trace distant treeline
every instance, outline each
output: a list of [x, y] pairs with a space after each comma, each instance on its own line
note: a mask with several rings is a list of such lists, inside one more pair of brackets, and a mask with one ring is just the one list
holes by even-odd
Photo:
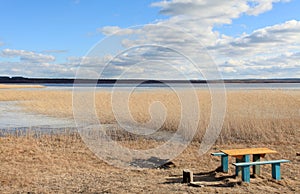
[[218, 83], [222, 82], [227, 83], [300, 83], [300, 78], [275, 79], [236, 79], [214, 80], [157, 80], [135, 79], [124, 79], [120, 80], [114, 79], [98, 79], [100, 80], [92, 79], [80, 79], [56, 78], [34, 78], [18, 77], [14, 77], [0, 76], [0, 83], [17, 84], [73, 84], [74, 82], [77, 84], [96, 84], [94, 83], [103, 84], [112, 84], [117, 83], [132, 84], [137, 83], [148, 84], [171, 83]]

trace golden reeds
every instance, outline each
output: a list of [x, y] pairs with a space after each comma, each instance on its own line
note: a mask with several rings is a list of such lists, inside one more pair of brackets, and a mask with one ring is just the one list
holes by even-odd
[[[226, 112], [222, 130], [219, 141], [251, 141], [255, 140], [274, 141], [283, 141], [286, 133], [297, 135], [300, 125], [299, 121], [300, 99], [300, 90], [251, 90], [247, 91], [239, 90], [231, 90], [227, 91], [226, 108]], [[160, 129], [171, 131], [176, 131], [180, 122], [181, 114], [181, 103], [179, 98], [176, 93], [169, 91], [158, 90], [160, 91], [150, 91], [136, 92], [131, 95], [127, 104], [126, 98], [125, 104], [129, 106], [131, 116], [136, 122], [145, 123], [151, 121], [151, 104], [158, 102], [163, 104], [164, 108], [153, 109], [154, 113], [161, 114], [166, 110], [166, 119]], [[10, 100], [19, 101], [19, 104], [27, 111], [58, 117], [67, 117], [71, 118], [73, 116], [72, 101], [72, 91], [44, 91], [40, 90], [36, 91], [26, 91], [8, 90], [0, 93], [0, 100]], [[105, 124], [116, 123], [115, 111], [120, 111], [114, 102], [118, 104], [118, 100], [112, 102], [112, 93], [108, 91], [99, 91], [95, 93], [95, 110], [100, 121]], [[202, 137], [209, 123], [211, 111], [211, 96], [208, 90], [199, 90], [197, 92], [200, 114], [197, 138]], [[121, 96], [119, 100], [123, 100], [122, 95], [127, 93], [123, 91], [117, 91]], [[162, 113], [156, 112], [162, 109]], [[126, 115], [123, 115], [126, 121]]]
[[0, 89], [9, 89], [24, 88], [43, 88], [46, 86], [40, 85], [35, 85], [19, 84], [0, 84]]

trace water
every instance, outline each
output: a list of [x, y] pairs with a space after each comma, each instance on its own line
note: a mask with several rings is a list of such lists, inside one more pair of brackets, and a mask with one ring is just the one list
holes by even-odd
[[[98, 85], [84, 84], [74, 85], [77, 88], [94, 88], [97, 90], [113, 90], [111, 89], [125, 90], [134, 88], [138, 90], [162, 90], [167, 89], [172, 87], [178, 89], [187, 89], [191, 87], [191, 86], [196, 89], [208, 89], [208, 84], [190, 84], [180, 83], [170, 84], [171, 85], [163, 84], [144, 84], [140, 85], [132, 84], [96, 84]], [[265, 89], [296, 90], [300, 90], [300, 83], [226, 83], [224, 85], [226, 90], [246, 90]], [[73, 85], [74, 84], [45, 84], [46, 88], [43, 90], [50, 90], [54, 89], [63, 90], [73, 90]], [[210, 84], [211, 89], [218, 89], [223, 85], [217, 84]]]
[[17, 102], [13, 101], [0, 101], [0, 129], [4, 129], [25, 128], [37, 127], [40, 128], [47, 128], [51, 127], [52, 128], [75, 127], [75, 122], [71, 119], [55, 118], [39, 114], [37, 114], [26, 112], [19, 106], [18, 107]]

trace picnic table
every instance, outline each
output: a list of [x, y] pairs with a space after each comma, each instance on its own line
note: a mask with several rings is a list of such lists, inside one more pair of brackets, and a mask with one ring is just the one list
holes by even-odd
[[[260, 165], [264, 165], [271, 164], [272, 166], [272, 178], [279, 180], [281, 179], [280, 168], [280, 164], [289, 162], [291, 161], [283, 159], [277, 160], [260, 161], [261, 157], [263, 157], [267, 154], [278, 153], [274, 150], [272, 150], [268, 148], [246, 148], [242, 149], [232, 149], [220, 150], [220, 152], [212, 153], [211, 154], [211, 155], [216, 156], [221, 156], [221, 163], [222, 171], [224, 172], [228, 172], [228, 157], [231, 156], [236, 158], [236, 162], [232, 164], [236, 167], [235, 170], [236, 176], [238, 176], [242, 173], [242, 180], [245, 182], [250, 182], [250, 166], [254, 167], [253, 168], [253, 174], [259, 175], [260, 173]], [[253, 155], [253, 162], [250, 162], [250, 156]]]
[[[223, 172], [224, 170], [228, 172], [228, 156], [231, 156], [236, 158], [236, 163], [245, 162], [250, 162], [250, 156], [253, 155], [253, 162], [259, 162], [261, 158], [261, 157], [265, 157], [266, 154], [270, 154], [277, 153], [277, 151], [267, 148], [246, 148], [242, 149], [232, 149], [220, 150], [224, 155], [225, 153], [223, 161], [224, 160], [222, 165], [224, 165], [223, 168]], [[260, 173], [260, 165], [253, 165], [253, 174], [255, 174], [259, 175]], [[240, 175], [241, 173], [241, 168], [237, 166], [236, 169], [236, 176]]]

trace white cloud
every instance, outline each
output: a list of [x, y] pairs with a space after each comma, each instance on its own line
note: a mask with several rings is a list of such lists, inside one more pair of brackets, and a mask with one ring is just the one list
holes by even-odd
[[231, 23], [231, 19], [237, 18], [243, 13], [251, 15], [258, 15], [272, 9], [273, 3], [280, 2], [287, 2], [290, 0], [232, 0], [228, 1], [220, 0], [172, 0], [170, 1], [163, 1], [152, 3], [152, 6], [161, 8], [160, 13], [162, 14], [174, 16], [184, 16], [195, 17], [204, 20], [212, 22], [216, 24], [220, 23], [225, 24]]
[[241, 0], [234, 0], [230, 1], [216, 0], [212, 1], [206, 0], [175, 0], [171, 1], [163, 1], [151, 4], [153, 6], [161, 8], [160, 13], [162, 14], [174, 16], [187, 16], [193, 18], [197, 18], [204, 21], [209, 24], [214, 23], [214, 24], [221, 23], [231, 23], [231, 19], [239, 17], [240, 14], [249, 10], [249, 5], [248, 7], [247, 1]]
[[[54, 64], [55, 56], [49, 55], [23, 50], [5, 49], [0, 52], [0, 56], [5, 60], [0, 61], [0, 71], [10, 76], [14, 76], [37, 77], [74, 77], [75, 73], [75, 68], [66, 66], [65, 64]], [[19, 60], [11, 60], [8, 58], [19, 58]]]
[[117, 26], [104, 26], [106, 27], [98, 28], [97, 31], [103, 34], [108, 36], [111, 35], [116, 34], [121, 35], [132, 34], [133, 32], [136, 33], [133, 29], [123, 29]]
[[25, 62], [36, 63], [40, 63], [51, 62], [55, 61], [55, 57], [54, 56], [37, 53], [30, 51], [22, 50], [4, 49], [3, 51], [2, 49], [1, 56], [4, 57], [20, 57], [20, 61]]
[[[219, 32], [213, 31], [213, 27], [218, 24], [230, 24], [232, 20], [239, 17], [243, 14], [254, 15], [258, 15], [272, 9], [273, 3], [282, 2], [289, 2], [286, 0], [272, 0], [250, 1], [245, 0], [235, 1], [226, 1], [220, 0], [216, 1], [194, 0], [174, 0], [172, 1], [163, 1], [151, 4], [153, 6], [162, 8], [160, 13], [172, 16], [169, 19], [163, 20], [151, 25], [147, 25], [137, 31], [130, 31], [130, 33], [142, 34], [141, 38], [134, 41], [128, 38], [123, 40], [123, 46], [127, 48], [136, 45], [142, 45], [149, 42], [155, 43], [172, 48], [181, 48], [187, 53], [196, 53], [200, 43], [187, 41], [185, 37], [180, 33], [176, 33], [176, 30], [167, 30], [161, 26], [170, 26], [185, 31], [192, 35], [206, 47], [219, 66], [225, 78], [262, 77], [299, 77], [299, 63], [295, 57], [291, 57], [300, 50], [300, 22], [295, 20], [288, 21], [284, 23], [255, 30], [249, 34], [244, 34], [236, 38], [220, 34]], [[147, 53], [147, 57], [158, 58], [155, 54]], [[181, 63], [178, 68], [183, 70], [186, 64]], [[136, 59], [143, 60], [135, 55], [130, 58], [136, 57]], [[119, 34], [122, 28], [113, 28], [119, 30]], [[147, 60], [145, 54], [142, 59]], [[287, 55], [282, 55], [282, 53], [290, 53]], [[279, 64], [279, 56], [282, 61]], [[171, 62], [175, 63], [175, 60]]]
[[220, 64], [220, 67], [226, 77], [233, 77], [229, 70], [234, 70], [236, 76], [241, 76], [250, 78], [257, 77], [257, 76], [266, 78], [287, 77], [295, 77], [295, 78], [300, 76], [300, 52], [292, 53], [286, 53], [282, 54], [278, 53], [273, 56], [259, 56], [251, 58], [246, 58], [238, 60], [236, 57], [236, 60], [230, 59], [222, 64]]
[[271, 10], [273, 7], [273, 3], [282, 2], [288, 2], [291, 0], [252, 0], [254, 1], [250, 1], [250, 4], [254, 5], [252, 6], [251, 6], [249, 10], [248, 9], [247, 14], [252, 15], [258, 15], [267, 11]]
[[[300, 21], [292, 20], [284, 23], [266, 27], [255, 31], [250, 34], [245, 34], [240, 37], [233, 39], [220, 40], [219, 43], [209, 49], [217, 55], [221, 55], [226, 58], [226, 62], [219, 60], [219, 63], [227, 67], [235, 67], [241, 69], [240, 67], [255, 67], [258, 69], [263, 66], [265, 70], [266, 68], [277, 69], [282, 72], [284, 68], [288, 69], [292, 69], [299, 64], [299, 58], [297, 58], [300, 50]], [[295, 76], [295, 71], [289, 73], [284, 71], [286, 73], [285, 77]], [[300, 77], [299, 73], [297, 77]]]
[[254, 31], [253, 33], [244, 35], [234, 40], [238, 46], [242, 46], [247, 47], [250, 45], [254, 45], [256, 46], [259, 44], [273, 44], [277, 45], [297, 43], [297, 41], [299, 45], [300, 33], [300, 22], [295, 20], [291, 20], [286, 22], [285, 23], [267, 27], [260, 29]]
[[227, 57], [235, 58], [244, 58], [242, 59], [251, 58], [256, 58], [259, 56], [265, 56], [265, 57], [277, 55], [284, 53], [293, 53], [299, 51], [300, 47], [300, 21], [292, 20], [284, 23], [266, 27], [261, 29], [257, 29], [250, 34], [244, 34], [239, 37], [235, 38], [221, 37], [214, 46], [208, 48], [212, 52], [217, 53]]
[[64, 64], [64, 63], [60, 64], [48, 63], [37, 63], [23, 62], [17, 61], [19, 62], [0, 61], [0, 73], [1, 71], [3, 76], [4, 74], [8, 76], [14, 76], [35, 77], [50, 77], [55, 78], [59, 77], [74, 78], [76, 70], [76, 67], [69, 67]]

